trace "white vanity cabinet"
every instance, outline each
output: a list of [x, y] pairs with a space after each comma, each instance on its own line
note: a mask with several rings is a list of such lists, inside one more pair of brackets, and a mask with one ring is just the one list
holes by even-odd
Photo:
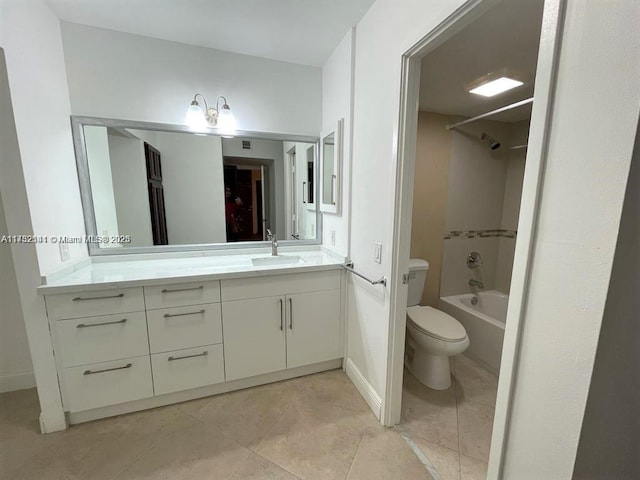
[[108, 289], [46, 294], [45, 298], [65, 411], [69, 412], [70, 423], [74, 423], [209, 395], [338, 367], [343, 356], [343, 329], [341, 319], [341, 270], [333, 269], [302, 273], [291, 273], [207, 281]]
[[340, 286], [341, 276], [339, 271], [327, 271], [310, 274], [293, 274], [251, 279], [223, 280], [221, 284], [226, 376], [229, 381], [336, 359], [342, 357], [342, 324], [340, 320], [341, 291]]
[[153, 389], [146, 320], [142, 288], [126, 288], [113, 290], [91, 291], [47, 296], [46, 301], [65, 409], [69, 411], [81, 411], [153, 396]]

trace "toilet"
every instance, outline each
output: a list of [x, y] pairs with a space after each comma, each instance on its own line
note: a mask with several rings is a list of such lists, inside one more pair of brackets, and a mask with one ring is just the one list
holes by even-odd
[[407, 343], [409, 347], [405, 355], [405, 365], [414, 376], [426, 386], [436, 390], [443, 390], [449, 388], [451, 384], [449, 357], [462, 353], [469, 347], [469, 339], [465, 329], [460, 322], [453, 317], [435, 308], [419, 305], [426, 281], [429, 265], [426, 260], [418, 259], [411, 259], [409, 263], [409, 276], [407, 310]]

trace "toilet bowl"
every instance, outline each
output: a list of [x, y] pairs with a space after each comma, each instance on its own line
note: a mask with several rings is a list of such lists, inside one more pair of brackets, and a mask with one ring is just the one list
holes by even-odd
[[469, 339], [463, 326], [453, 317], [432, 307], [419, 305], [426, 281], [428, 266], [428, 262], [421, 259], [411, 259], [409, 263], [409, 289], [407, 305], [407, 340], [408, 348], [405, 355], [405, 364], [408, 369], [421, 383], [433, 389], [442, 390], [449, 388], [451, 384], [449, 358], [465, 351], [469, 345]]
[[451, 387], [451, 382], [449, 358], [466, 350], [469, 345], [469, 339], [463, 326], [454, 318], [443, 312], [428, 306], [414, 306], [407, 309], [407, 323], [408, 343], [413, 351], [413, 355], [407, 358], [406, 365], [409, 370], [421, 383], [435, 390], [443, 390]]

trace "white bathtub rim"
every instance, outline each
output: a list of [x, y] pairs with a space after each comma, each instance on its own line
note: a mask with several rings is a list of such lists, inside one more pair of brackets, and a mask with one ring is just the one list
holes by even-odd
[[[467, 313], [485, 321], [503, 330], [505, 329], [505, 323], [488, 315], [483, 313], [478, 310], [470, 308], [463, 304], [460, 300], [463, 298], [470, 298], [475, 295], [470, 293], [468, 294], [463, 294], [440, 297], [440, 301], [446, 303], [452, 307], [460, 309]], [[488, 291], [479, 292], [477, 296], [483, 297], [483, 295], [490, 294], [505, 297], [507, 297], [507, 304], [508, 302], [508, 295], [496, 290], [486, 290]]]

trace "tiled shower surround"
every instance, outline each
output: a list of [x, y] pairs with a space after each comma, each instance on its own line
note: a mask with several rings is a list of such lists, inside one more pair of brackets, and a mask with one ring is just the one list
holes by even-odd
[[445, 232], [443, 237], [445, 241], [452, 238], [488, 238], [495, 237], [512, 238], [512, 239], [516, 238], [517, 232], [516, 230], [497, 229], [491, 230], [480, 230], [458, 231], [453, 231]]

